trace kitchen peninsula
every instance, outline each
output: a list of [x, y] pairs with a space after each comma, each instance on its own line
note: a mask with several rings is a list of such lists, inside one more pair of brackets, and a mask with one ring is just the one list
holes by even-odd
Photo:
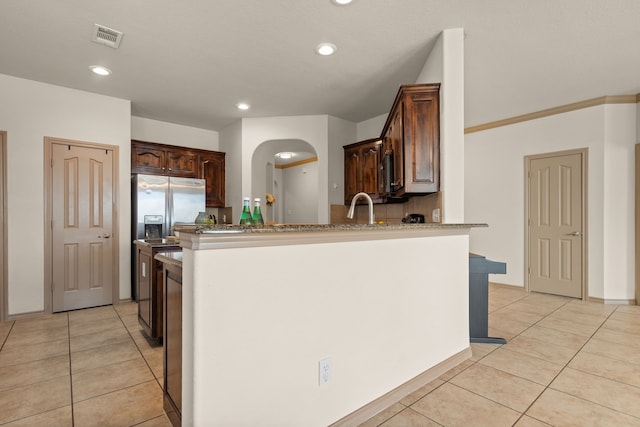
[[[392, 224], [386, 225], [321, 225], [248, 227], [232, 226], [182, 227], [179, 231], [182, 254], [182, 425], [299, 426], [356, 425], [470, 357], [468, 314], [468, 273], [469, 229], [483, 224]], [[327, 369], [320, 373], [320, 360]]]

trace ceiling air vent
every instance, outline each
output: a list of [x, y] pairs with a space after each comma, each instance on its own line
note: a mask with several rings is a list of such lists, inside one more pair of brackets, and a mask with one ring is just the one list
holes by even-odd
[[118, 48], [123, 37], [123, 33], [119, 31], [97, 24], [95, 24], [92, 39], [93, 42], [101, 44], [114, 48]]

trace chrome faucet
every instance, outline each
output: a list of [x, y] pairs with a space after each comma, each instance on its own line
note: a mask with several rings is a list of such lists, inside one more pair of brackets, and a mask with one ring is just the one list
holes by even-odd
[[361, 197], [366, 198], [368, 203], [369, 209], [369, 224], [374, 224], [373, 202], [370, 196], [367, 193], [361, 192], [355, 195], [352, 200], [350, 208], [346, 217], [353, 220], [355, 209], [356, 201]]

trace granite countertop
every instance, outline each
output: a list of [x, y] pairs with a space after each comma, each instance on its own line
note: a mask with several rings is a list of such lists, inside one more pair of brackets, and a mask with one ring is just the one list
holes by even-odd
[[134, 241], [134, 244], [141, 246], [145, 246], [153, 248], [174, 247], [180, 247], [179, 241], [175, 238], [167, 239], [164, 238], [160, 239], [143, 239], [145, 240], [139, 239]]
[[180, 266], [182, 266], [183, 253], [180, 251], [177, 252], [159, 252], [153, 257], [156, 259], [164, 263]]
[[485, 227], [489, 225], [480, 223], [461, 224], [449, 224], [433, 223], [411, 224], [407, 223], [393, 224], [385, 223], [383, 224], [282, 224], [257, 226], [253, 225], [206, 225], [174, 226], [175, 231], [199, 234], [221, 234], [254, 233], [288, 233], [292, 232], [357, 231], [412, 230], [437, 230]]
[[173, 229], [180, 234], [180, 245], [184, 248], [193, 250], [241, 248], [267, 246], [297, 245], [395, 239], [434, 237], [450, 235], [467, 234], [471, 228], [487, 227], [487, 224], [447, 224], [433, 223], [415, 224], [390, 224], [291, 224], [255, 226], [235, 225], [203, 225], [177, 226]]

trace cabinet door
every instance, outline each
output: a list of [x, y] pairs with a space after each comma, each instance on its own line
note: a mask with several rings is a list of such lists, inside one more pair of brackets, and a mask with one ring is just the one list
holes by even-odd
[[387, 140], [388, 146], [391, 151], [393, 158], [393, 180], [391, 184], [391, 192], [397, 192], [403, 189], [405, 185], [404, 166], [405, 158], [404, 158], [403, 135], [402, 120], [403, 122], [403, 110], [402, 106], [399, 106], [392, 119], [387, 134]]
[[434, 91], [411, 94], [406, 95], [404, 102], [404, 136], [405, 168], [404, 183], [406, 192], [421, 193], [437, 192], [439, 188], [439, 116], [438, 93]]
[[151, 253], [149, 252], [138, 250], [137, 284], [138, 304], [138, 317], [142, 326], [146, 326], [145, 330], [150, 331], [152, 320], [151, 290], [152, 282], [152, 264]]
[[359, 191], [361, 183], [359, 162], [360, 164], [360, 151], [359, 147], [350, 147], [344, 149], [344, 175], [345, 197], [345, 204], [350, 204], [353, 197]]
[[200, 154], [200, 178], [205, 179], [206, 191], [206, 207], [225, 207], [225, 157], [224, 153], [212, 152]]
[[163, 408], [174, 425], [180, 425], [182, 396], [182, 312], [182, 273], [181, 268], [165, 265], [164, 269], [165, 277], [164, 290], [165, 296], [164, 315], [165, 323], [164, 352], [164, 401]]
[[378, 146], [374, 143], [362, 147], [361, 152], [362, 164], [361, 162], [362, 174], [362, 186], [361, 190], [373, 197], [379, 193], [378, 182], [379, 163], [378, 160]]
[[131, 159], [132, 163], [131, 168], [131, 173], [150, 174], [155, 174], [160, 175], [165, 174], [166, 156], [166, 151], [162, 149], [152, 147], [147, 145], [132, 143], [131, 154]]
[[[163, 337], [164, 328], [163, 313], [163, 296], [164, 274], [163, 263], [154, 258], [151, 262], [153, 263], [153, 274], [151, 286], [151, 331], [150, 338], [161, 341]], [[159, 250], [154, 250], [152, 253], [154, 257]]]
[[172, 149], [167, 151], [167, 174], [174, 176], [192, 178], [197, 178], [198, 174], [197, 163], [198, 165], [198, 158], [196, 154], [189, 150]]

